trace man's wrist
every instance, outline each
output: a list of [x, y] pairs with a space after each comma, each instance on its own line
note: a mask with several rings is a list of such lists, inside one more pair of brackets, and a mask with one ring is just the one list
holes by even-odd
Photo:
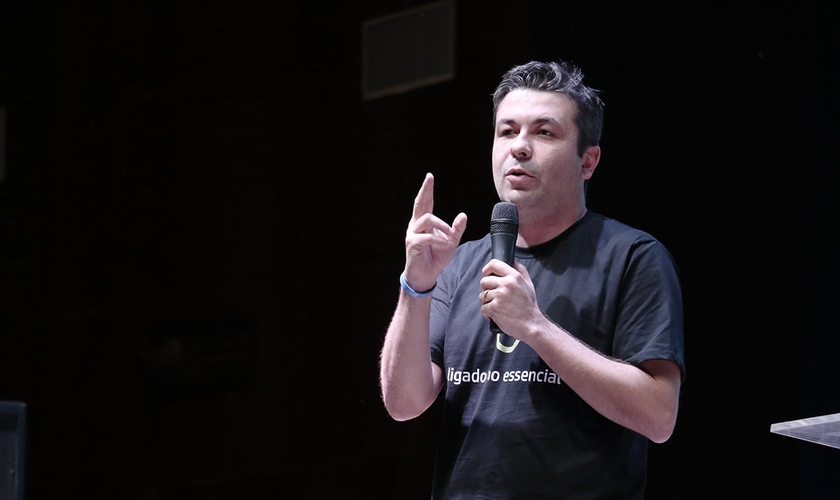
[[420, 292], [415, 290], [408, 284], [406, 280], [405, 271], [403, 271], [400, 276], [399, 280], [402, 288], [409, 296], [417, 298], [423, 298], [431, 295], [436, 287], [436, 282], [430, 290]]

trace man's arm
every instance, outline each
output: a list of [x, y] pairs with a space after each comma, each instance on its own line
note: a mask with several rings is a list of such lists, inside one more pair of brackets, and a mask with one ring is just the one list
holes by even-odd
[[546, 322], [543, 326], [534, 325], [534, 330], [523, 337], [523, 341], [533, 348], [571, 389], [603, 416], [648, 438], [653, 442], [660, 443], [667, 441], [673, 433], [677, 417], [681, 379], [681, 374], [677, 364], [667, 360], [647, 360], [638, 367], [608, 357], [584, 344], [564, 330], [545, 318]]
[[[410, 295], [401, 287], [397, 305], [386, 334], [380, 358], [380, 381], [384, 405], [391, 416], [397, 420], [407, 420], [420, 415], [434, 402], [442, 386], [442, 370], [430, 359], [430, 327], [431, 295], [420, 297]], [[403, 278], [411, 289], [423, 292], [433, 289], [440, 272], [451, 260], [466, 228], [467, 216], [462, 213], [457, 215], [451, 226], [433, 215], [433, 197], [434, 177], [428, 173], [415, 199], [412, 216], [406, 234], [406, 263]]]
[[497, 260], [492, 260], [485, 268], [485, 276], [482, 280], [482, 289], [489, 289], [481, 312], [488, 318], [493, 318], [506, 333], [528, 344], [572, 390], [597, 411], [608, 419], [648, 437], [653, 442], [661, 443], [669, 439], [674, 429], [678, 410], [681, 374], [677, 364], [666, 360], [647, 360], [638, 367], [607, 356], [593, 349], [553, 322], [541, 312], [537, 303], [533, 284], [526, 268], [517, 262], [514, 269]]
[[382, 395], [385, 406], [392, 418], [401, 421], [417, 417], [430, 407], [436, 398], [442, 386], [442, 372], [439, 366], [433, 363], [430, 358], [429, 332], [431, 297], [419, 298], [409, 296], [405, 291], [401, 290], [395, 312], [387, 331], [381, 356], [380, 371]]

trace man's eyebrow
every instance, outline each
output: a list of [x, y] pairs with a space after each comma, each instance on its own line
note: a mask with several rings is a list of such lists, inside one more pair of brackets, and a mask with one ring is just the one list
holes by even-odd
[[[561, 127], [561, 122], [555, 118], [550, 116], [542, 116], [532, 120], [532, 123], [539, 124], [544, 124], [548, 123], [556, 125]], [[507, 125], [520, 123], [515, 120], [516, 119], [507, 118], [503, 118], [498, 121], [498, 125]]]
[[555, 118], [550, 116], [541, 116], [543, 117], [539, 117], [533, 121], [534, 123], [542, 125], [547, 123], [552, 125], [561, 126], [561, 122]]

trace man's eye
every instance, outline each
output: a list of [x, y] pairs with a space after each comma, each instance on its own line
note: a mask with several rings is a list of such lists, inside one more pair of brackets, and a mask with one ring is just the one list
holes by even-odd
[[553, 135], [551, 131], [547, 130], [541, 130], [537, 133], [540, 135], [544, 135], [548, 136]]
[[513, 130], [509, 129], [504, 129], [506, 130], [502, 130], [500, 133], [501, 136], [505, 136], [514, 135], [515, 133]]

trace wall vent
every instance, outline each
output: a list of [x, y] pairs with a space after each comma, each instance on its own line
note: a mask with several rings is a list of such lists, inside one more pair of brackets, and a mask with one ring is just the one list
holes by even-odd
[[455, 68], [455, 0], [446, 0], [363, 22], [362, 37], [362, 100], [369, 100], [434, 84], [454, 78]]

